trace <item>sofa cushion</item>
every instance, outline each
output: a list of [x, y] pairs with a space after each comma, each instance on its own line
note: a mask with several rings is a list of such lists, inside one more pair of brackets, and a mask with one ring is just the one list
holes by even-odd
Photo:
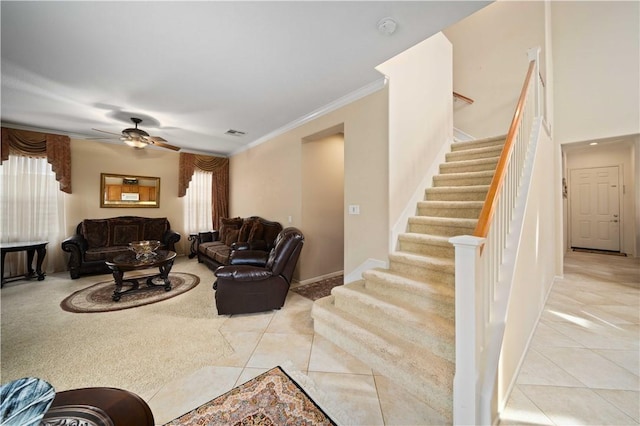
[[241, 242], [245, 242], [249, 241], [249, 236], [253, 226], [256, 221], [250, 218], [246, 218], [248, 219], [244, 219], [243, 223], [239, 231], [239, 235], [237, 241]]
[[130, 251], [127, 245], [123, 245], [119, 246], [115, 246], [107, 247], [96, 249], [88, 249], [85, 253], [85, 261], [112, 261], [117, 255], [124, 254]]
[[109, 221], [106, 219], [85, 219], [82, 223], [82, 234], [87, 241], [89, 248], [94, 248], [109, 247]]
[[128, 245], [130, 242], [142, 240], [142, 223], [140, 220], [118, 219], [111, 219], [109, 223], [110, 233], [109, 241], [111, 246], [117, 246]]
[[142, 240], [155, 240], [162, 241], [162, 237], [164, 233], [168, 228], [168, 222], [166, 218], [153, 218], [145, 220], [143, 227], [143, 233]]
[[204, 249], [202, 243], [199, 248], [200, 251], [209, 258], [218, 262], [222, 264], [227, 264], [230, 253], [230, 247], [220, 242], [212, 242], [210, 243], [204, 243]]

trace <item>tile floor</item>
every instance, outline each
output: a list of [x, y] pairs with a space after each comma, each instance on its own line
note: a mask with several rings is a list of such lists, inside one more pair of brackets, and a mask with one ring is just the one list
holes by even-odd
[[[565, 259], [565, 276], [555, 283], [510, 399], [503, 414], [501, 424], [566, 425], [570, 424], [613, 425], [639, 424], [639, 374], [640, 259], [570, 252]], [[427, 406], [384, 377], [313, 332], [310, 300], [291, 292], [284, 307], [281, 311], [229, 317], [219, 330], [235, 350], [219, 359], [217, 363], [166, 385], [153, 395], [143, 395], [153, 411], [157, 424], [162, 424], [186, 412], [277, 365], [304, 373], [310, 378], [315, 393], [334, 420], [343, 425], [414, 425], [443, 424], [442, 419]]]

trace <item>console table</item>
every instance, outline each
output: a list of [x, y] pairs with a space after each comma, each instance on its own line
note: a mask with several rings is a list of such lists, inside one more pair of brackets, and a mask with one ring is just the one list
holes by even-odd
[[[45, 274], [42, 270], [42, 265], [46, 252], [46, 247], [49, 241], [28, 241], [26, 242], [22, 242], [0, 243], [1, 259], [1, 280], [0, 287], [4, 285], [5, 283], [25, 278], [29, 279], [37, 276], [38, 281], [44, 280]], [[22, 251], [27, 251], [27, 274], [18, 276], [4, 278], [4, 266], [6, 253], [11, 252], [19, 252]], [[33, 264], [34, 254], [37, 253], [35, 275], [34, 273]]]

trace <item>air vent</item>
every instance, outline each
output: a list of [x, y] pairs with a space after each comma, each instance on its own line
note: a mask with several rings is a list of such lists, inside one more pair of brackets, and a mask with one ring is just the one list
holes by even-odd
[[247, 133], [242, 131], [231, 129], [230, 129], [224, 133], [228, 135], [238, 136], [242, 136], [246, 134]]

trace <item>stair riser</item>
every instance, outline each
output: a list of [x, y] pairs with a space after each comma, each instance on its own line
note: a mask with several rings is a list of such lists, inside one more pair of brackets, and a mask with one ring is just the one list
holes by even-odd
[[445, 154], [445, 158], [446, 162], [459, 161], [472, 160], [488, 158], [495, 157], [500, 155], [500, 149], [491, 149], [493, 150], [481, 151], [476, 151], [472, 150], [452, 152]]
[[409, 232], [419, 233], [426, 234], [442, 236], [447, 237], [451, 237], [461, 235], [471, 235], [475, 229], [475, 226], [471, 227], [469, 226], [461, 226], [457, 227], [451, 226], [444, 226], [431, 224], [413, 223], [410, 222], [408, 228]]
[[[389, 283], [373, 279], [367, 279], [365, 285], [368, 290], [382, 297], [393, 297], [403, 301], [408, 304], [415, 303], [424, 305], [426, 309], [431, 309], [432, 305], [437, 305], [442, 303], [447, 304], [453, 303], [453, 297], [442, 294], [434, 294], [434, 290], [425, 288], [421, 291], [415, 288], [404, 289], [400, 286], [389, 286]], [[451, 289], [454, 287], [447, 287]], [[441, 288], [447, 288], [443, 286]]]
[[387, 377], [391, 378], [397, 383], [401, 383], [404, 388], [421, 400], [426, 402], [435, 410], [443, 416], [446, 422], [451, 423], [453, 414], [452, 410], [453, 402], [452, 392], [453, 384], [453, 366], [450, 376], [445, 378], [446, 382], [444, 385], [437, 387], [430, 382], [417, 377], [413, 371], [405, 369], [397, 362], [398, 354], [391, 354], [382, 348], [372, 348], [365, 343], [361, 342], [342, 324], [337, 324], [325, 315], [318, 312], [314, 316], [314, 328], [317, 333], [333, 343], [349, 352], [377, 371], [383, 371]]
[[497, 159], [493, 162], [488, 163], [472, 164], [462, 164], [455, 162], [441, 164], [439, 170], [441, 175], [447, 174], [458, 173], [473, 172], [488, 171], [492, 171], [496, 169], [497, 163]]
[[400, 251], [424, 255], [444, 258], [448, 258], [453, 259], [454, 255], [454, 250], [453, 246], [445, 247], [445, 246], [408, 241], [400, 240], [399, 243], [399, 249]]
[[433, 185], [437, 187], [448, 186], [459, 186], [482, 185], [490, 185], [493, 176], [484, 177], [468, 178], [460, 178], [455, 174], [450, 175], [443, 175], [437, 176], [433, 178]]
[[438, 191], [432, 191], [428, 188], [425, 192], [425, 199], [428, 201], [484, 201], [487, 194], [487, 190], [479, 191], [459, 191], [461, 192], [453, 191], [446, 192]]
[[451, 218], [455, 218], [476, 219], [480, 216], [481, 208], [456, 208], [424, 207], [419, 206], [417, 211], [419, 216], [444, 217]]
[[447, 285], [454, 285], [455, 283], [453, 271], [448, 272], [437, 270], [429, 269], [419, 266], [401, 262], [394, 260], [390, 260], [389, 269], [396, 272], [410, 277], [415, 279], [428, 281], [432, 280], [434, 282]]

